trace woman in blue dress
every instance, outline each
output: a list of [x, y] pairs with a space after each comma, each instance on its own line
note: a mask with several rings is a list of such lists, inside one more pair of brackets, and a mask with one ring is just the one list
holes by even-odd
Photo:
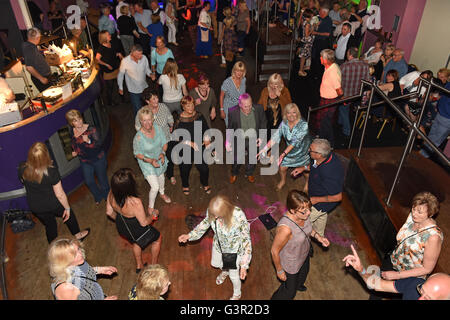
[[[310, 164], [309, 147], [311, 143], [311, 138], [308, 131], [308, 123], [302, 119], [298, 106], [294, 103], [287, 104], [283, 111], [283, 119], [277, 131], [273, 133], [271, 140], [267, 144], [257, 155], [258, 159], [263, 155], [275, 144], [279, 143], [282, 137], [285, 139], [287, 146], [278, 159], [278, 164], [280, 167], [280, 181], [276, 188], [279, 191], [285, 185], [287, 172], [288, 168], [295, 168], [303, 166], [307, 167]], [[305, 174], [306, 182], [308, 179], [307, 173]]]
[[196, 55], [202, 58], [207, 58], [212, 55], [212, 42], [211, 33], [210, 31], [214, 29], [212, 29], [211, 18], [208, 12], [210, 9], [210, 1], [204, 1], [202, 10], [200, 13], [198, 23], [197, 32]]

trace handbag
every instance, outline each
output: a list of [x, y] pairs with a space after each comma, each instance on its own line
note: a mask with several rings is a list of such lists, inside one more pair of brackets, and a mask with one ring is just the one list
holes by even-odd
[[308, 240], [309, 246], [309, 253], [308, 253], [311, 258], [314, 256], [314, 251], [310, 238], [303, 229], [299, 226], [293, 220], [286, 216], [285, 217], [296, 225], [305, 235], [307, 240]]
[[223, 264], [222, 269], [228, 270], [232, 270], [237, 269], [236, 263], [237, 259], [237, 253], [223, 253], [222, 250], [219, 237], [217, 230], [217, 224], [215, 220], [215, 225], [218, 242], [219, 246], [222, 256], [222, 260]]
[[139, 245], [139, 247], [143, 250], [151, 243], [156, 239], [159, 237], [159, 231], [153, 227], [149, 225], [146, 227], [148, 227], [146, 231], [137, 239], [136, 240], [128, 227], [128, 226], [121, 214], [119, 212], [119, 215], [124, 223], [131, 237], [135, 243]]
[[9, 209], [3, 212], [3, 214], [7, 222], [10, 223], [11, 228], [14, 233], [18, 233], [26, 231], [32, 229], [36, 223], [31, 219], [30, 214], [32, 212], [20, 209]]

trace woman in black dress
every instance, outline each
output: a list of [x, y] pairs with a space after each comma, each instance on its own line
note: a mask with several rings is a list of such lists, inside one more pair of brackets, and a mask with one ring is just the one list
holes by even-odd
[[115, 220], [118, 233], [132, 244], [133, 252], [136, 262], [136, 273], [140, 272], [143, 267], [147, 264], [143, 262], [142, 251], [146, 248], [140, 246], [135, 240], [147, 238], [151, 248], [151, 264], [157, 264], [161, 246], [161, 237], [159, 231], [151, 225], [153, 221], [152, 217], [146, 213], [142, 202], [137, 193], [137, 187], [133, 171], [127, 168], [122, 168], [115, 172], [111, 180], [111, 191], [108, 196], [106, 210], [106, 214], [114, 220]]
[[123, 55], [120, 51], [112, 41], [112, 35], [107, 31], [101, 31], [99, 34], [99, 42], [100, 44], [97, 50], [96, 57], [96, 61], [100, 66], [100, 70], [102, 71], [106, 89], [106, 100], [108, 106], [112, 106], [112, 100], [113, 92], [115, 92], [114, 87], [117, 82], [117, 76], [119, 71], [120, 65], [121, 60], [123, 59]]
[[[179, 142], [187, 145], [192, 148], [191, 155], [189, 159], [179, 165], [182, 182], [183, 192], [186, 196], [190, 194], [189, 183], [189, 176], [191, 168], [194, 163], [200, 174], [200, 181], [206, 194], [211, 194], [211, 188], [208, 183], [209, 177], [209, 168], [203, 158], [203, 151], [210, 143], [210, 141], [204, 134], [209, 128], [207, 123], [203, 115], [195, 110], [194, 99], [190, 96], [184, 96], [181, 101], [181, 105], [183, 110], [175, 124], [174, 129], [183, 129], [188, 131], [190, 135], [190, 140], [180, 138]], [[202, 131], [201, 134], [203, 141], [201, 145], [194, 141], [196, 124], [201, 124]], [[199, 163], [195, 162], [195, 153], [201, 153], [201, 162]], [[184, 161], [182, 152], [179, 155]]]
[[80, 229], [75, 215], [69, 204], [68, 200], [61, 183], [61, 178], [57, 168], [54, 167], [48, 150], [45, 144], [41, 142], [36, 142], [30, 148], [28, 154], [27, 161], [19, 166], [18, 176], [20, 181], [24, 184], [26, 190], [27, 200], [30, 209], [33, 213], [45, 227], [48, 243], [51, 243], [58, 236], [57, 231], [57, 225], [55, 217], [62, 217], [71, 234], [75, 236], [77, 240], [83, 240], [90, 232], [89, 228], [80, 232]]

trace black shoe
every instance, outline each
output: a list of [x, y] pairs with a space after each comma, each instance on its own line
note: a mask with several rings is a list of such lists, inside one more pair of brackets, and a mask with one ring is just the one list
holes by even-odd
[[303, 292], [307, 290], [307, 287], [303, 285], [296, 290], [302, 292]]
[[[139, 274], [141, 272], [141, 268], [137, 268], [136, 270], [136, 274]], [[144, 267], [145, 267], [149, 264], [146, 263], [144, 263]]]

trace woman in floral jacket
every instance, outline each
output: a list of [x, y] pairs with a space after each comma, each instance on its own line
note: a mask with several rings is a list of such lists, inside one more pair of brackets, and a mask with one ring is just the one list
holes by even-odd
[[216, 268], [223, 268], [222, 253], [237, 253], [236, 265], [236, 269], [223, 270], [216, 279], [216, 284], [221, 285], [229, 275], [233, 286], [233, 295], [229, 300], [239, 300], [241, 296], [241, 280], [245, 280], [251, 259], [252, 255], [252, 250], [250, 234], [250, 227], [244, 212], [239, 208], [233, 205], [226, 196], [218, 195], [211, 199], [207, 211], [206, 218], [200, 223], [188, 234], [181, 235], [178, 239], [179, 242], [184, 243], [188, 241], [195, 241], [201, 238], [206, 232], [211, 227], [215, 234], [213, 241], [211, 265]]

